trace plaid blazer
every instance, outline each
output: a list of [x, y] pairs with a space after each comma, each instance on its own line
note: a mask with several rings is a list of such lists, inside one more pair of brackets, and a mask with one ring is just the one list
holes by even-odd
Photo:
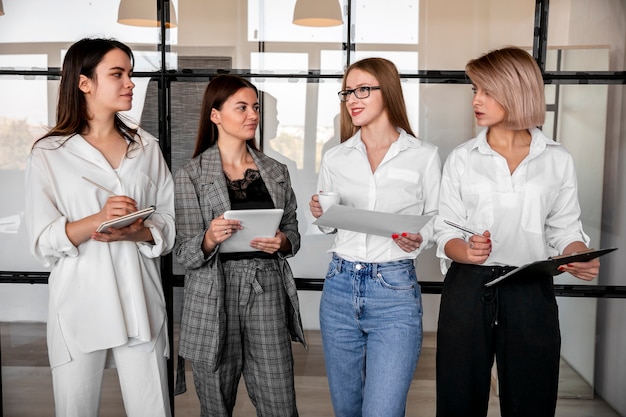
[[[205, 362], [215, 370], [219, 362], [226, 328], [226, 318], [224, 308], [225, 283], [217, 247], [206, 258], [201, 248], [205, 232], [212, 220], [230, 209], [230, 201], [218, 147], [213, 146], [190, 161], [175, 174], [175, 201], [177, 238], [174, 250], [178, 260], [186, 269], [184, 287], [183, 309], [180, 333], [179, 356], [190, 360]], [[289, 301], [289, 326], [292, 338], [306, 346], [302, 327], [296, 285], [287, 258], [296, 254], [300, 246], [300, 239], [296, 214], [297, 203], [291, 184], [287, 167], [266, 155], [248, 148], [267, 188], [276, 208], [285, 209], [279, 228], [290, 240], [292, 250], [290, 254], [278, 254], [282, 278]]]

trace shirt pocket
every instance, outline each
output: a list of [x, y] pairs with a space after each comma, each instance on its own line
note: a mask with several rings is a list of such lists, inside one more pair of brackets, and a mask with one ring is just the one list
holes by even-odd
[[546, 220], [549, 209], [553, 205], [557, 195], [557, 191], [547, 187], [536, 184], [528, 184], [525, 188], [522, 213], [521, 218], [521, 227], [524, 231], [536, 234], [543, 234]]
[[462, 185], [463, 192], [462, 197], [463, 204], [467, 212], [467, 216], [468, 224], [475, 228], [482, 228], [487, 229], [491, 228], [494, 223], [494, 200], [492, 187], [488, 184], [482, 183], [471, 184], [467, 183]]
[[401, 192], [410, 200], [407, 201], [416, 201], [419, 203], [423, 203], [423, 191], [421, 173], [413, 170], [391, 167], [387, 173], [387, 178], [394, 181], [394, 192], [396, 187]]
[[152, 205], [156, 205], [157, 199], [157, 189], [156, 185], [146, 173], [140, 171], [136, 173], [131, 181], [128, 185], [128, 196], [136, 200], [138, 205], [137, 209], [142, 209]]

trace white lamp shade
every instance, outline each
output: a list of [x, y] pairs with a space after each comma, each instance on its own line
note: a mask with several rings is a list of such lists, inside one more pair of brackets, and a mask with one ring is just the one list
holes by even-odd
[[[156, 27], [162, 25], [157, 14], [157, 5], [156, 0], [121, 0], [118, 11], [118, 23], [134, 26], [149, 27]], [[175, 10], [173, 6], [173, 2], [169, 0], [169, 21], [165, 23], [165, 28], [171, 28], [176, 27], [177, 23]]]
[[297, 0], [294, 10], [293, 21], [294, 24], [304, 26], [325, 27], [341, 25], [343, 23], [341, 9], [338, 0]]

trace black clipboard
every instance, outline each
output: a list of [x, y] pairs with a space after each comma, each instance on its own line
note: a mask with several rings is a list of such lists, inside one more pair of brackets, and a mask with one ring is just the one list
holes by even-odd
[[110, 228], [119, 229], [128, 226], [133, 223], [140, 218], [147, 219], [156, 209], [155, 205], [150, 207], [131, 213], [127, 215], [118, 217], [104, 222], [96, 229], [96, 232], [107, 233]]
[[565, 264], [573, 262], [585, 262], [596, 258], [619, 249], [617, 248], [606, 248], [596, 250], [592, 249], [582, 252], [552, 257], [547, 259], [527, 264], [519, 267], [485, 284], [486, 288], [492, 286], [504, 280], [522, 272], [526, 273], [549, 274], [552, 276], [560, 275], [563, 271], [559, 271], [558, 267]]

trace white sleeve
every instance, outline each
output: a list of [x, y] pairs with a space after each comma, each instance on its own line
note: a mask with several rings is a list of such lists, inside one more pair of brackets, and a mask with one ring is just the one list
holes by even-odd
[[78, 257], [78, 250], [69, 239], [65, 230], [67, 219], [64, 214], [59, 211], [55, 195], [54, 185], [50, 179], [51, 173], [45, 169], [48, 162], [42, 155], [44, 151], [34, 148], [27, 162], [25, 180], [25, 220], [30, 250], [33, 256], [46, 267], [53, 265], [59, 258], [66, 256]]

